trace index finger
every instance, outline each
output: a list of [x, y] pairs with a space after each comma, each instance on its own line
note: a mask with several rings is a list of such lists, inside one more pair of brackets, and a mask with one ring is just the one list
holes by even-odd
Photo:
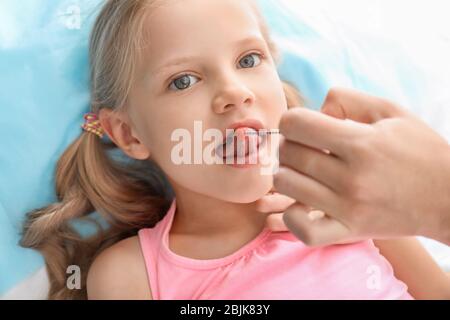
[[321, 108], [321, 112], [339, 119], [349, 119], [359, 122], [371, 124], [383, 119], [400, 116], [406, 116], [408, 115], [407, 111], [402, 109], [392, 102], [384, 98], [370, 95], [365, 93], [350, 89], [336, 87], [331, 89], [330, 89]]
[[319, 112], [303, 108], [293, 108], [284, 113], [280, 122], [280, 133], [288, 140], [321, 150], [325, 149], [330, 151], [334, 154], [343, 157], [347, 156], [349, 143], [355, 138], [367, 134], [372, 130], [370, 125], [358, 123], [353, 121], [338, 119]]

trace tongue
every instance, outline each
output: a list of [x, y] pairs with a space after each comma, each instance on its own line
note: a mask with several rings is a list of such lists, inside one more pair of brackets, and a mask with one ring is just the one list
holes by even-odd
[[[251, 128], [246, 127], [242, 127], [234, 130], [234, 134], [232, 139], [227, 138], [227, 142], [224, 146], [224, 154], [227, 158], [232, 156], [237, 157], [243, 157], [254, 151], [257, 147], [258, 136], [257, 135], [257, 131]], [[234, 149], [231, 145], [234, 138]]]
[[234, 156], [239, 157], [243, 157], [248, 154], [249, 148], [248, 137], [247, 135], [251, 129], [242, 127], [235, 130], [235, 145]]

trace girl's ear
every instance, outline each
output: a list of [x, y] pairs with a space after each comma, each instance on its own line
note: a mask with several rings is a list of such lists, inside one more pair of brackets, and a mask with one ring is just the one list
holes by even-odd
[[114, 111], [108, 108], [102, 108], [99, 112], [99, 119], [101, 126], [112, 142], [113, 142], [126, 154], [130, 157], [139, 160], [147, 160], [150, 156], [150, 150], [141, 142], [134, 129], [133, 129], [129, 120], [124, 114]]

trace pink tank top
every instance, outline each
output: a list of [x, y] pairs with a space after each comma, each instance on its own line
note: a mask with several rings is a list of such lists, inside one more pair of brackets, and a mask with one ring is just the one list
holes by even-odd
[[371, 240], [345, 245], [336, 245], [320, 248], [308, 248], [290, 232], [272, 232], [266, 228], [255, 238], [235, 252], [223, 258], [204, 260], [193, 259], [175, 254], [168, 248], [168, 236], [176, 209], [175, 199], [164, 218], [152, 228], [141, 229], [138, 234], [147, 270], [149, 283], [154, 300], [182, 299], [186, 300], [207, 299], [220, 300], [251, 299], [261, 300], [323, 299], [412, 299], [405, 284], [394, 277], [391, 265], [380, 253]]

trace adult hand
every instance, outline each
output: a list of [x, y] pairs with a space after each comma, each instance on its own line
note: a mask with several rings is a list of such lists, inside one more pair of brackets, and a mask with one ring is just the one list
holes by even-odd
[[[272, 189], [269, 193], [264, 196], [256, 201], [256, 210], [262, 213], [267, 214], [266, 225], [268, 228], [275, 232], [280, 232], [289, 230], [285, 224], [283, 220], [284, 211], [297, 201], [285, 195], [279, 193]], [[304, 210], [310, 210], [305, 206]], [[296, 204], [300, 205], [299, 203]]]
[[[355, 241], [371, 238], [388, 238], [412, 235], [422, 235], [450, 244], [450, 147], [448, 143], [420, 120], [393, 103], [383, 99], [347, 89], [332, 89], [328, 94], [320, 113], [303, 108], [292, 108], [281, 118], [280, 129], [282, 136], [280, 148], [280, 169], [274, 177], [274, 185], [277, 191], [298, 201], [284, 211], [283, 219], [287, 227], [300, 239], [308, 245], [314, 246]], [[308, 207], [327, 213], [324, 217], [311, 219]]]
[[301, 206], [303, 211], [308, 213], [310, 219], [316, 219], [324, 217], [325, 213], [319, 210], [315, 210], [312, 208], [300, 203], [293, 199], [285, 195], [279, 193], [273, 188], [270, 192], [261, 198], [256, 201], [256, 210], [262, 213], [267, 214], [266, 226], [274, 232], [278, 232], [289, 231], [283, 219], [285, 209], [286, 210], [296, 202], [297, 208]]

